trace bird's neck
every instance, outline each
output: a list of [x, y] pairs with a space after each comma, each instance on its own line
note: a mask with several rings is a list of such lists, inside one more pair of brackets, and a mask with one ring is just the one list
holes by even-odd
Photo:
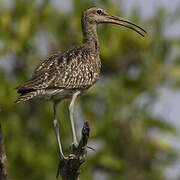
[[95, 51], [98, 53], [99, 51], [99, 45], [97, 31], [97, 26], [96, 24], [84, 23], [86, 24], [82, 23], [83, 38], [83, 42], [84, 44], [88, 44], [88, 46], [89, 46]]

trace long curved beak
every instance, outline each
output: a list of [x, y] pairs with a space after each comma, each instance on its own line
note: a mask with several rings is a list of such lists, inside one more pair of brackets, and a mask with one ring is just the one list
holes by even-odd
[[138, 25], [137, 25], [134, 23], [130, 21], [120, 17], [116, 17], [111, 15], [107, 15], [103, 16], [106, 18], [103, 20], [103, 23], [110, 23], [120, 25], [128, 28], [133, 30], [139, 34], [144, 37], [146, 33], [147, 33], [145, 29], [144, 29]]

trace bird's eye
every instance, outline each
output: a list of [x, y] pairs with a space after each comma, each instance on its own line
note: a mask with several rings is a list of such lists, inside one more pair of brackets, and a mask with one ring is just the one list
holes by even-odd
[[97, 10], [97, 14], [101, 15], [102, 13], [102, 11], [101, 10]]

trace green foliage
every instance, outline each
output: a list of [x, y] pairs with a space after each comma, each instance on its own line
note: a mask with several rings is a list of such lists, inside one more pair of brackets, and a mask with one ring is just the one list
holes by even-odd
[[[152, 18], [143, 22], [138, 15], [138, 13], [134, 13], [130, 18], [139, 24], [145, 24], [148, 31], [148, 36], [144, 39], [132, 31], [113, 25], [104, 25], [99, 28], [99, 36], [102, 65], [103, 66], [101, 80], [78, 100], [79, 104], [76, 109], [76, 122], [82, 124], [82, 120], [89, 120], [91, 128], [91, 143], [97, 151], [89, 153], [88, 159], [82, 168], [81, 179], [89, 180], [93, 178], [95, 173], [100, 172], [110, 180], [113, 179], [130, 180], [134, 179], [159, 180], [164, 179], [164, 170], [176, 156], [174, 150], [165, 139], [155, 136], [150, 135], [153, 130], [167, 134], [177, 135], [176, 129], [161, 119], [153, 117], [150, 110], [157, 97], [157, 88], [166, 83], [170, 87], [177, 87], [180, 79], [178, 59], [180, 55], [172, 56], [173, 51], [180, 45], [180, 40], [169, 39], [163, 35], [163, 31], [165, 18], [165, 11], [159, 10]], [[82, 36], [80, 20], [81, 14], [84, 9], [93, 5], [101, 6], [108, 10], [111, 14], [122, 15], [117, 6], [108, 0], [102, 0], [95, 4], [91, 1], [72, 1], [73, 7], [69, 12], [61, 12], [53, 8], [49, 1], [41, 1], [37, 3], [33, 0], [24, 1], [22, 0], [15, 0], [12, 8], [8, 9], [1, 7], [0, 12], [0, 28], [0, 51], [1, 61], [9, 66], [7, 69], [0, 66], [0, 119], [3, 125], [3, 130], [8, 160], [8, 172], [11, 179], [17, 179], [36, 180], [40, 179], [47, 180], [55, 178], [56, 169], [58, 164], [58, 154], [55, 137], [52, 124], [52, 104], [48, 102], [36, 101], [32, 101], [28, 103], [16, 104], [13, 103], [17, 95], [13, 88], [26, 81], [40, 60], [56, 51], [65, 49], [75, 44], [80, 44]], [[71, 142], [71, 132], [68, 114], [68, 108], [69, 100], [66, 100], [60, 104], [58, 115], [60, 123], [60, 133], [64, 151], [68, 153], [68, 147]], [[138, 98], [145, 94], [145, 104], [141, 106]]]

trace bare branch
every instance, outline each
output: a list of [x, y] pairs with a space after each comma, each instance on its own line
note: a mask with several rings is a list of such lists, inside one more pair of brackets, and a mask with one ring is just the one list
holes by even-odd
[[8, 180], [7, 174], [7, 170], [6, 165], [7, 159], [6, 154], [4, 148], [4, 143], [3, 139], [1, 125], [1, 121], [0, 124], [0, 180]]
[[85, 122], [82, 131], [82, 136], [80, 141], [78, 147], [75, 147], [73, 146], [71, 154], [68, 157], [61, 160], [60, 159], [59, 166], [57, 174], [57, 178], [59, 174], [60, 174], [63, 180], [77, 180], [80, 173], [79, 167], [80, 169], [81, 164], [85, 162], [87, 154], [87, 149], [86, 151], [88, 139], [89, 138], [89, 134], [90, 130], [88, 122]]

